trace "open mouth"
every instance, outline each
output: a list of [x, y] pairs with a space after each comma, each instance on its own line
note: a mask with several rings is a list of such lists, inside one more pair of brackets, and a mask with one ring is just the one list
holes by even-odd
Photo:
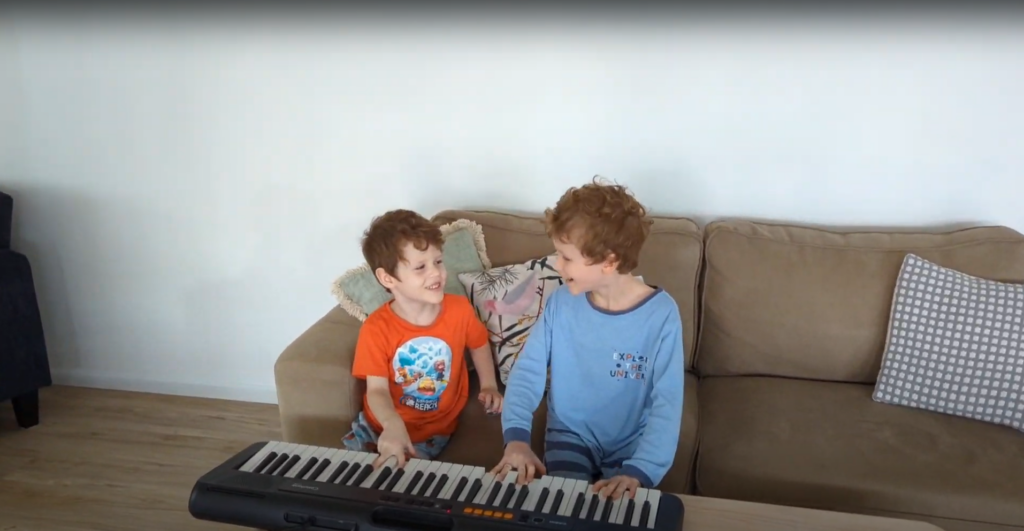
[[440, 283], [436, 283], [427, 286], [427, 289], [431, 291], [435, 291], [440, 289], [441, 288], [441, 284]]

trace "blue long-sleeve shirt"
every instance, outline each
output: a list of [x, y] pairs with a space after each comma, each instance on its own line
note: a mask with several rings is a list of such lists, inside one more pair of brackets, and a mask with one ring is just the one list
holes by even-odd
[[594, 306], [585, 294], [574, 296], [563, 286], [551, 295], [517, 359], [507, 382], [502, 415], [505, 442], [522, 441], [529, 443], [533, 416], [545, 391], [548, 368], [550, 367], [550, 388], [548, 392], [549, 427], [567, 429], [582, 439], [599, 460], [626, 455], [620, 472], [637, 478], [644, 487], [652, 488], [660, 482], [673, 463], [680, 433], [684, 391], [684, 363], [682, 325], [677, 305], [672, 297], [660, 289], [631, 309], [621, 312], [610, 312]]

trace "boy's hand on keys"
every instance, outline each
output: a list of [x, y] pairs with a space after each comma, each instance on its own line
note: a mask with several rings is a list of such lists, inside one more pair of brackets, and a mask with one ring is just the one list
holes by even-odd
[[593, 491], [604, 498], [610, 497], [614, 500], [619, 499], [624, 494], [631, 498], [635, 497], [637, 489], [640, 488], [640, 481], [630, 476], [623, 475], [619, 475], [608, 479], [603, 479], [596, 482], [593, 487]]
[[390, 457], [394, 457], [397, 461], [396, 468], [403, 468], [406, 463], [406, 455], [413, 457], [417, 457], [416, 451], [403, 422], [396, 422], [393, 424], [386, 426], [378, 439], [377, 446], [378, 457], [374, 461], [373, 465], [375, 469], [385, 463]]
[[533, 451], [529, 444], [519, 441], [515, 441], [507, 444], [503, 458], [491, 472], [497, 481], [503, 481], [507, 474], [513, 470], [517, 471], [516, 483], [522, 485], [530, 483], [536, 474], [538, 478], [546, 473], [546, 469], [541, 461]]

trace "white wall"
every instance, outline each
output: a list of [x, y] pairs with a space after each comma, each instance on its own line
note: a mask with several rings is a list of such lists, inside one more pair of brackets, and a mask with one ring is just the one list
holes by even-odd
[[318, 22], [224, 23], [181, 20], [164, 26], [128, 19], [57, 25], [17, 18], [0, 32], [0, 101], [5, 147], [0, 158], [0, 186], [17, 196], [16, 244], [33, 259], [55, 375], [59, 382], [274, 401], [272, 365], [283, 348], [333, 304], [328, 283], [361, 260], [357, 239], [371, 216], [397, 206], [431, 214], [444, 207], [478, 207], [538, 211], [554, 202], [562, 191], [599, 173], [628, 184], [656, 213], [699, 217], [741, 216], [841, 225], [910, 225], [1002, 223], [1024, 231], [1024, 26], [1013, 19], [977, 26], [892, 21], [867, 27], [798, 21], [782, 26], [728, 26], [668, 17], [581, 22], [506, 18], [502, 26], [470, 18], [447, 23], [393, 23], [340, 16]]

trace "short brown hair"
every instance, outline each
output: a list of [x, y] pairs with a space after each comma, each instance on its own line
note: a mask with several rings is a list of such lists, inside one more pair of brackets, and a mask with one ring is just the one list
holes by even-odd
[[585, 257], [594, 262], [602, 262], [613, 254], [619, 263], [617, 269], [620, 273], [628, 273], [638, 267], [640, 251], [649, 233], [652, 222], [647, 216], [647, 209], [635, 199], [625, 186], [599, 182], [599, 177], [595, 177], [593, 182], [580, 187], [571, 188], [563, 194], [553, 209], [546, 209], [547, 232], [550, 237], [573, 243]]
[[411, 243], [417, 250], [424, 251], [431, 245], [442, 248], [444, 240], [439, 226], [417, 213], [409, 210], [399, 209], [390, 211], [373, 219], [362, 240], [362, 253], [372, 272], [382, 267], [390, 276], [395, 276], [399, 262], [402, 258], [402, 247], [407, 243]]

